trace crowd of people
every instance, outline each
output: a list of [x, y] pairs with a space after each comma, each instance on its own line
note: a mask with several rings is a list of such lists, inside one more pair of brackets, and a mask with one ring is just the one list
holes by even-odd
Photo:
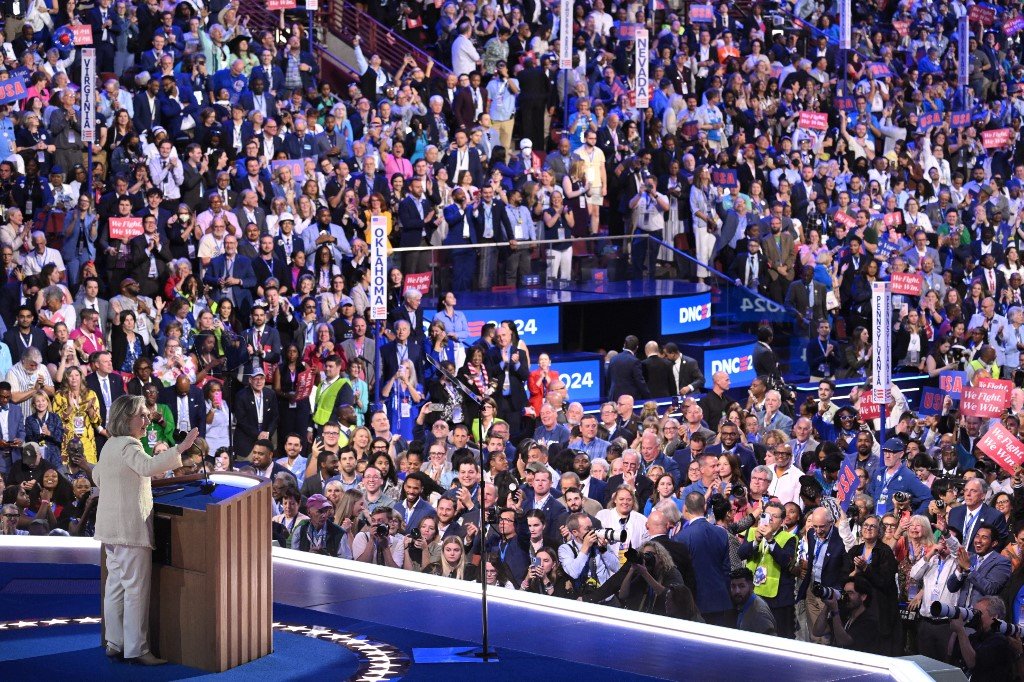
[[[121, 395], [142, 396], [146, 406], [145, 452], [158, 455], [200, 430], [173, 475], [240, 469], [273, 480], [276, 540], [297, 549], [891, 655], [918, 652], [957, 663], [981, 677], [1019, 675], [1020, 639], [1000, 633], [1000, 622], [1022, 623], [1024, 480], [997, 467], [975, 445], [995, 422], [1017, 435], [1024, 396], [1019, 387], [997, 421], [961, 416], [950, 399], [938, 414], [919, 418], [897, 388], [883, 424], [861, 417], [863, 390], [834, 403], [835, 378], [870, 377], [870, 284], [903, 273], [920, 274], [921, 293], [893, 296], [893, 366], [919, 374], [964, 368], [968, 381], [1004, 377], [1024, 388], [1020, 249], [1024, 154], [1017, 132], [1024, 109], [1018, 7], [998, 5], [989, 25], [975, 17], [966, 47], [957, 38], [957, 18], [972, 10], [960, 2], [853, 4], [852, 50], [839, 51], [835, 8], [811, 1], [788, 6], [715, 6], [709, 21], [692, 19], [677, 0], [656, 4], [654, 18], [639, 4], [576, 1], [571, 27], [562, 27], [550, 3], [372, 3], [365, 10], [435, 56], [422, 69], [410, 54], [393, 70], [355, 40], [359, 76], [350, 84], [323, 79], [303, 25], [251, 32], [236, 2], [29, 2], [21, 16], [6, 16], [2, 79], [23, 81], [27, 97], [0, 104], [0, 466], [4, 533], [94, 535], [98, 489], [90, 475], [108, 438], [108, 412]], [[797, 405], [774, 357], [772, 328], [758, 330], [757, 379], [740, 401], [725, 371], [706, 378], [674, 343], [627, 338], [621, 353], [606, 355], [608, 399], [594, 414], [572, 400], [551, 356], [531, 353], [511, 319], [471, 332], [457, 296], [539, 274], [550, 283], [582, 277], [585, 258], [625, 253], [577, 241], [592, 236], [631, 237], [631, 274], [734, 282], [791, 308], [818, 396]], [[370, 318], [369, 225], [383, 216], [389, 243], [387, 321], [378, 335]], [[95, 103], [80, 101], [82, 50], [67, 38], [77, 24], [91, 26], [101, 87]], [[651, 26], [650, 107], [635, 106], [635, 27]], [[837, 474], [847, 457], [855, 458], [859, 490], [846, 512], [835, 502]], [[425, 324], [423, 293], [404, 278], [432, 271], [436, 314]], [[556, 53], [562, 30], [572, 30], [573, 67], [559, 71]], [[969, 49], [967, 86], [958, 87], [958, 52]], [[96, 140], [88, 156], [81, 123], [96, 120]], [[677, 396], [668, 413], [645, 399]], [[952, 616], [934, 604], [975, 610]], [[689, 253], [689, 261], [647, 236]]]

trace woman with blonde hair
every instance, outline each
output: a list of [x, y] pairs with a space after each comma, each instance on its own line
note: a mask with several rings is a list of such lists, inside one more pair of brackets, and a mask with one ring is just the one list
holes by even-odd
[[591, 216], [588, 205], [587, 198], [590, 188], [590, 184], [586, 176], [586, 165], [583, 159], [576, 156], [571, 162], [567, 173], [562, 180], [562, 188], [564, 201], [573, 215], [574, 222], [572, 233], [573, 237], [585, 237], [596, 232], [597, 223], [591, 224]]
[[82, 371], [77, 365], [65, 369], [64, 378], [54, 397], [53, 404], [54, 411], [60, 419], [68, 437], [64, 439], [61, 445], [61, 459], [66, 461], [68, 454], [67, 448], [73, 437], [77, 437], [82, 444], [84, 456], [89, 463], [96, 463], [97, 455], [95, 429], [101, 425], [98, 395], [86, 385]]
[[448, 537], [442, 542], [440, 560], [426, 567], [422, 572], [461, 580], [473, 581], [477, 579], [477, 566], [467, 563], [465, 559], [465, 552], [462, 539], [454, 535]]
[[149, 412], [144, 398], [139, 396], [121, 396], [111, 405], [106, 426], [110, 436], [92, 473], [93, 482], [102, 488], [103, 494], [98, 500], [94, 538], [103, 544], [107, 571], [103, 611], [106, 653], [109, 658], [121, 658], [146, 665], [160, 665], [167, 662], [154, 656], [149, 649], [147, 627], [151, 587], [153, 536], [153, 497], [150, 479], [182, 466], [181, 454], [190, 450], [198, 435], [198, 428], [193, 428], [179, 445], [151, 457], [144, 451], [140, 440], [149, 422]]

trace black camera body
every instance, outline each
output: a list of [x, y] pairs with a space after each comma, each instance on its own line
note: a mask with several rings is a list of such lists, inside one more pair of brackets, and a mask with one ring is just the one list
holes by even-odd
[[893, 501], [900, 504], [905, 504], [911, 501], [911, 494], [906, 491], [898, 491], [893, 493]]
[[820, 599], [826, 601], [832, 599], [836, 600], [838, 602], [843, 602], [847, 596], [841, 590], [834, 588], [825, 586], [816, 582], [812, 584], [811, 590], [814, 595]]
[[389, 524], [385, 523], [379, 523], [374, 526], [374, 532], [377, 537], [382, 538], [387, 538], [389, 534], [390, 530]]
[[413, 540], [423, 539], [420, 530], [417, 528], [412, 528], [407, 532], [407, 537]]

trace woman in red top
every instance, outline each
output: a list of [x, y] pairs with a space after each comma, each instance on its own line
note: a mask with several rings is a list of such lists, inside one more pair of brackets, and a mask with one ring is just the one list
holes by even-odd
[[529, 404], [533, 409], [538, 416], [549, 386], [560, 378], [558, 372], [552, 369], [549, 354], [541, 353], [538, 359], [538, 369], [533, 370], [528, 377]]

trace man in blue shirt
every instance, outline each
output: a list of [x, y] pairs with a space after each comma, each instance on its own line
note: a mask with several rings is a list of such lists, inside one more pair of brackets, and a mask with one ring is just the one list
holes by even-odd
[[568, 446], [573, 449], [581, 451], [587, 454], [592, 461], [596, 458], [604, 458], [608, 447], [610, 443], [597, 437], [598, 424], [596, 415], [585, 415], [580, 422], [580, 429], [581, 437], [571, 440]]
[[563, 424], [558, 423], [557, 413], [549, 403], [544, 402], [541, 407], [539, 416], [540, 422], [533, 435], [533, 439], [548, 446], [552, 443], [558, 443], [560, 447], [564, 448], [569, 442], [571, 435], [570, 430]]
[[911, 507], [919, 513], [923, 513], [932, 497], [930, 489], [918, 479], [914, 472], [903, 463], [903, 456], [905, 448], [903, 441], [897, 438], [891, 438], [883, 444], [883, 468], [877, 471], [869, 483], [867, 493], [876, 500], [876, 514], [883, 515], [894, 509], [893, 495], [901, 492], [911, 494]]

